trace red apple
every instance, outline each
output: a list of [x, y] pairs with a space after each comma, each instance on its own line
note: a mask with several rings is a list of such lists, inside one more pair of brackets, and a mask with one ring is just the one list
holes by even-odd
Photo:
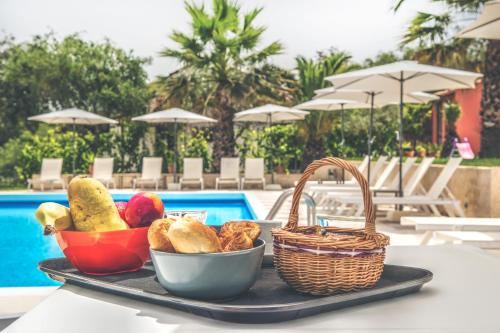
[[148, 192], [140, 192], [136, 194], [128, 201], [125, 212], [125, 220], [131, 228], [148, 226], [155, 220], [164, 217], [164, 206], [160, 197], [154, 193]]
[[115, 202], [115, 204], [118, 210], [119, 214], [122, 219], [122, 220], [126, 221], [125, 216], [125, 211], [127, 206], [127, 202], [119, 201], [121, 202]]

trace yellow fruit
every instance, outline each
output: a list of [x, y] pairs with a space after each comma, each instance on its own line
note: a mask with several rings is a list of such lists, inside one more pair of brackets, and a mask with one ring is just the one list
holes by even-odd
[[101, 232], [128, 229], [128, 225], [121, 219], [117, 208], [111, 196], [102, 183], [95, 179], [84, 176], [77, 176], [70, 181], [68, 188], [68, 197], [70, 206], [70, 210], [75, 228], [79, 231], [94, 231]]
[[51, 202], [47, 202], [40, 205], [35, 212], [35, 216], [39, 222], [44, 228], [43, 232], [46, 235], [52, 234], [57, 231], [68, 230], [73, 229], [72, 217], [68, 208], [64, 206], [57, 203]]

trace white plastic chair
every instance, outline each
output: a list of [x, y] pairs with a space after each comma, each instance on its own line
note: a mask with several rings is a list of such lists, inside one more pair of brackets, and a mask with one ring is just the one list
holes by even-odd
[[233, 158], [227, 157], [223, 157], [221, 160], [221, 169], [220, 176], [216, 178], [215, 189], [219, 189], [221, 184], [236, 184], [237, 189], [240, 189], [240, 176], [239, 165], [240, 159], [237, 157]]
[[136, 187], [146, 184], [153, 184], [158, 191], [159, 186], [162, 176], [162, 171], [161, 173], [163, 159], [160, 157], [144, 157], [142, 165], [142, 172], [140, 178], [136, 178], [132, 180], [133, 189], [136, 189]]
[[186, 184], [199, 184], [202, 191], [204, 189], [203, 170], [203, 158], [184, 158], [183, 163], [183, 177], [181, 177], [179, 183], [182, 190], [182, 186]]
[[93, 165], [92, 177], [100, 181], [108, 188], [111, 183], [115, 189], [116, 185], [114, 181], [113, 174], [113, 170], [114, 158], [95, 158]]
[[264, 172], [264, 158], [245, 158], [245, 165], [244, 176], [241, 180], [241, 189], [244, 189], [245, 184], [261, 184], [264, 190], [266, 184]]
[[39, 184], [42, 191], [46, 190], [45, 189], [45, 184], [49, 184], [51, 186], [51, 190], [53, 190], [55, 184], [61, 184], [63, 189], [67, 188], [65, 182], [62, 177], [62, 173], [63, 159], [49, 159], [43, 158], [42, 162], [40, 174], [40, 178], [36, 180], [30, 179], [28, 181], [28, 189], [30, 189], [34, 186]]

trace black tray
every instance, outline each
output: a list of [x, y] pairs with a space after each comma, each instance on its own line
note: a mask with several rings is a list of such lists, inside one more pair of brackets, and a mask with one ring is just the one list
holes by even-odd
[[243, 323], [265, 323], [286, 321], [341, 308], [404, 295], [416, 292], [427, 282], [432, 279], [432, 273], [424, 269], [391, 265], [385, 265], [382, 276], [376, 286], [370, 289], [321, 297], [302, 294], [296, 292], [280, 279], [273, 267], [263, 267], [261, 276], [249, 291], [235, 299], [215, 301], [202, 301], [178, 297], [171, 295], [158, 283], [153, 266], [150, 261], [140, 270], [136, 272], [105, 276], [93, 276], [80, 273], [64, 258], [44, 260], [39, 265], [40, 270], [46, 273], [53, 279], [63, 282], [103, 291], [166, 306], [206, 317], [227, 321]]

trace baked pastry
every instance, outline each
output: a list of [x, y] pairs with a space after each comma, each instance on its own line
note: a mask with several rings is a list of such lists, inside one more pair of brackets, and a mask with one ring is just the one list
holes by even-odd
[[223, 225], [220, 231], [219, 236], [224, 239], [233, 237], [235, 233], [243, 231], [253, 242], [260, 236], [261, 230], [260, 226], [256, 223], [251, 221], [241, 221], [237, 222], [235, 221], [233, 222], [228, 222]]
[[170, 227], [177, 220], [170, 218], [156, 219], [151, 225], [148, 230], [148, 239], [150, 246], [153, 250], [168, 252], [175, 252], [174, 248], [168, 237], [168, 231]]
[[237, 231], [234, 233], [229, 237], [224, 238], [222, 242], [223, 242], [223, 252], [237, 251], [242, 250], [249, 249], [253, 247], [253, 240], [243, 231]]
[[221, 252], [222, 249], [220, 241], [215, 231], [209, 227], [193, 219], [183, 219], [183, 220], [175, 222], [171, 225], [168, 231], [168, 237], [176, 252], [181, 253], [208, 253]]

